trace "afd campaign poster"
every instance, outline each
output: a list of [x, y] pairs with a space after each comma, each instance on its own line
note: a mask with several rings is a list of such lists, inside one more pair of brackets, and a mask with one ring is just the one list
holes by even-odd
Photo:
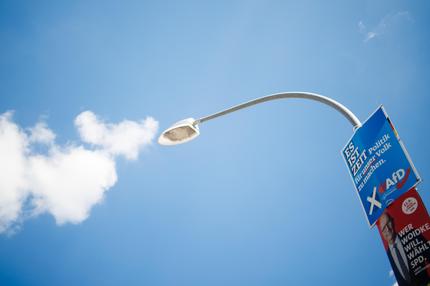
[[421, 198], [415, 189], [412, 189], [405, 193], [394, 202], [387, 207], [379, 219], [377, 225], [383, 244], [399, 286], [423, 286], [430, 283], [430, 218]]
[[351, 139], [341, 152], [346, 163], [365, 212], [369, 225], [372, 227], [388, 205], [393, 202], [404, 193], [415, 186], [420, 182], [420, 178], [397, 132], [382, 105], [364, 123], [362, 126], [355, 131]]

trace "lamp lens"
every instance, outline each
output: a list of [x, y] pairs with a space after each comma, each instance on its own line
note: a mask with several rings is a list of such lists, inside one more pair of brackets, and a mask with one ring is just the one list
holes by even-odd
[[175, 128], [165, 133], [164, 136], [170, 140], [175, 142], [177, 141], [181, 141], [188, 138], [192, 137], [195, 133], [195, 132], [191, 127], [187, 126], [180, 126], [182, 127]]

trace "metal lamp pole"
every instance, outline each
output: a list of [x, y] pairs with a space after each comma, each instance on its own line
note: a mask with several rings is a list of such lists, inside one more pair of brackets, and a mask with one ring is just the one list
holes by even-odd
[[[301, 92], [285, 92], [266, 96], [249, 101], [198, 119], [189, 118], [176, 123], [162, 133], [158, 141], [161, 145], [173, 145], [185, 143], [199, 136], [199, 124], [242, 109], [271, 100], [295, 98], [313, 100], [329, 106], [341, 113], [353, 126], [355, 132], [353, 137], [342, 151], [366, 215], [367, 220], [370, 226], [378, 222], [378, 227], [384, 242], [384, 246], [399, 285], [430, 285], [430, 248], [423, 247], [430, 244], [430, 237], [421, 235], [418, 240], [415, 234], [430, 231], [430, 218], [420, 197], [416, 191], [415, 187], [421, 180], [398, 134], [382, 106], [362, 125], [358, 118], [346, 107], [333, 99], [313, 93]], [[397, 263], [393, 258], [388, 246], [390, 244], [394, 245], [394, 236], [409, 248], [402, 245], [394, 247], [409, 253], [407, 257], [396, 253]], [[396, 223], [397, 234], [394, 227], [394, 218], [401, 223]], [[410, 253], [415, 254], [410, 258]], [[375, 208], [379, 209], [374, 212]]]
[[157, 141], [162, 145], [175, 145], [187, 142], [193, 139], [199, 135], [199, 130], [198, 125], [205, 122], [230, 113], [246, 108], [265, 102], [280, 99], [289, 99], [293, 98], [313, 100], [329, 106], [341, 113], [353, 126], [354, 130], [361, 126], [361, 122], [350, 110], [340, 103], [330, 98], [318, 94], [305, 92], [282, 92], [258, 98], [232, 107], [210, 115], [202, 117], [196, 120], [193, 118], [184, 119], [174, 124], [163, 132]]

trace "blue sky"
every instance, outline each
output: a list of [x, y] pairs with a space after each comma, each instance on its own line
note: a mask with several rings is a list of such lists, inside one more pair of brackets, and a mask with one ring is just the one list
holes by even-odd
[[[341, 115], [313, 102], [290, 100], [268, 103], [203, 124], [200, 138], [187, 144], [169, 148], [157, 145], [154, 136], [174, 122], [187, 117], [197, 118], [254, 98], [282, 91], [306, 91], [319, 93], [343, 102], [363, 121], [382, 103], [386, 107], [423, 179], [420, 189], [424, 202], [430, 206], [428, 178], [430, 174], [428, 145], [430, 119], [428, 89], [430, 74], [429, 4], [424, 1], [69, 1], [0, 1], [0, 114], [28, 140], [32, 165], [22, 167], [34, 173], [65, 157], [80, 149], [85, 156], [67, 177], [56, 176], [28, 187], [37, 191], [22, 199], [22, 210], [0, 237], [0, 285], [293, 285], [393, 285], [389, 263], [376, 229], [369, 229], [340, 151], [352, 135], [351, 126]], [[89, 194], [78, 178], [87, 174], [95, 180], [87, 182], [97, 195], [70, 209], [66, 193]], [[18, 163], [2, 159], [2, 170], [12, 169]], [[7, 155], [18, 146], [4, 143], [2, 153]], [[42, 139], [31, 139], [37, 130], [42, 130]], [[46, 168], [50, 174], [63, 174], [55, 168]], [[92, 137], [93, 127], [100, 131], [101, 137]], [[92, 168], [92, 162], [100, 162], [100, 168]], [[149, 118], [155, 121], [150, 129], [147, 125]], [[3, 175], [0, 180], [10, 182], [11, 178]], [[3, 212], [10, 205], [2, 203]]]

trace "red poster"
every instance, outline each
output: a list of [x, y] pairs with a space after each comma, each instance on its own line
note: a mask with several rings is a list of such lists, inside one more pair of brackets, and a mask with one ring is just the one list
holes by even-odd
[[379, 219], [377, 225], [388, 257], [399, 286], [423, 286], [430, 283], [430, 218], [426, 209], [417, 191], [413, 188], [401, 196], [390, 205], [386, 209]]

